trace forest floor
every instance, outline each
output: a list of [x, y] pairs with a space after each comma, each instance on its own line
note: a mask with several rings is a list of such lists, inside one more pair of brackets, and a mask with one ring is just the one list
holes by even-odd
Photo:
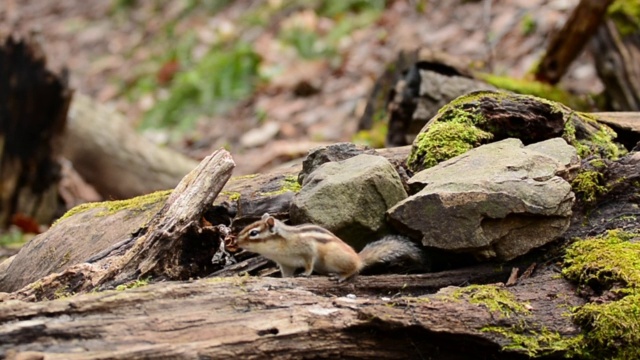
[[[324, 1], [298, 2], [306, 5], [282, 6], [282, 1], [236, 0], [221, 8], [211, 5], [225, 1], [161, 1], [5, 0], [5, 8], [0, 8], [0, 32], [32, 33], [39, 38], [52, 69], [69, 69], [72, 88], [101, 102], [113, 104], [150, 138], [165, 143], [195, 158], [202, 158], [222, 145], [231, 151], [238, 165], [236, 175], [261, 171], [306, 154], [308, 149], [326, 143], [355, 140], [379, 147], [384, 134], [356, 134], [359, 120], [376, 79], [395, 62], [400, 51], [424, 47], [445, 52], [465, 61], [478, 70], [520, 78], [525, 77], [543, 54], [549, 36], [562, 25], [578, 0], [427, 1], [391, 0], [378, 12], [318, 11]], [[229, 77], [241, 84], [223, 88], [228, 92], [238, 91], [238, 96], [207, 97], [206, 82], [215, 82], [217, 68], [201, 66], [211, 52], [238, 51], [233, 47], [219, 45], [225, 36], [236, 43], [246, 43], [258, 60], [254, 77]], [[574, 63], [560, 86], [575, 93], [598, 93], [602, 88], [589, 55], [585, 53]], [[178, 102], [191, 95], [198, 97], [198, 102]], [[172, 111], [178, 119], [162, 123]], [[155, 110], [160, 121], [148, 121]], [[238, 57], [227, 61], [242, 63], [244, 58]], [[229, 73], [238, 69], [223, 68], [220, 72]], [[243, 89], [250, 80], [255, 85]]]

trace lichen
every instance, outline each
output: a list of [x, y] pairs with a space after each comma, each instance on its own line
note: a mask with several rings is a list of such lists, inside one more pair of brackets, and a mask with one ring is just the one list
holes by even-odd
[[123, 210], [135, 210], [137, 209], [141, 211], [146, 209], [151, 205], [157, 204], [159, 202], [163, 202], [168, 198], [172, 191], [173, 190], [164, 190], [124, 200], [87, 203], [79, 205], [69, 210], [52, 225], [53, 226], [57, 225], [60, 221], [77, 214], [95, 208], [101, 208], [104, 210], [97, 213], [96, 216], [103, 216], [110, 215]]
[[599, 291], [609, 290], [617, 296], [617, 300], [606, 302], [592, 302], [573, 310], [573, 319], [583, 330], [584, 341], [581, 346], [595, 359], [605, 358], [612, 359], [640, 359], [640, 243], [629, 241], [639, 237], [638, 233], [616, 230], [612, 230], [601, 236], [577, 241], [567, 249], [562, 273], [566, 278], [584, 287], [590, 287]]
[[608, 192], [609, 191], [608, 187], [604, 185], [604, 176], [599, 172], [591, 170], [584, 170], [586, 171], [581, 171], [571, 183], [573, 191], [577, 194], [582, 196], [583, 200], [588, 203], [594, 202], [598, 197]]
[[220, 194], [220, 195], [227, 196], [229, 201], [238, 201], [241, 197], [241, 193], [239, 192], [226, 191], [222, 191]]
[[119, 285], [114, 289], [117, 291], [123, 291], [128, 289], [132, 289], [142, 287], [148, 285], [151, 279], [152, 278], [142, 278], [144, 279], [140, 279], [123, 284]]
[[489, 311], [499, 313], [504, 317], [508, 318], [515, 314], [528, 315], [529, 311], [526, 304], [517, 301], [513, 294], [505, 289], [494, 285], [470, 285], [456, 290], [452, 295], [453, 299], [458, 299], [465, 297], [470, 303], [485, 306]]
[[260, 195], [265, 196], [273, 196], [282, 194], [287, 192], [291, 192], [298, 193], [301, 189], [301, 185], [297, 182], [297, 177], [293, 175], [290, 175], [285, 177], [282, 183], [282, 187], [277, 190], [269, 192], [260, 193]]

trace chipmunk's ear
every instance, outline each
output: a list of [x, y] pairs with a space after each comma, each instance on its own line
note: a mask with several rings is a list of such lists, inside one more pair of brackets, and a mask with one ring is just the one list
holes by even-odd
[[[270, 216], [265, 219], [265, 223], [266, 223], [271, 233], [275, 233], [276, 232], [275, 227], [275, 218], [274, 218]], [[263, 218], [264, 220], [264, 215]]]
[[270, 217], [269, 213], [264, 213], [261, 218], [261, 220], [263, 220], [264, 221]]

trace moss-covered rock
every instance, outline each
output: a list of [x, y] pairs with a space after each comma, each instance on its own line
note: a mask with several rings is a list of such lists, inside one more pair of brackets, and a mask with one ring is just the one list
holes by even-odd
[[566, 106], [556, 102], [529, 95], [524, 95], [495, 91], [477, 91], [457, 98], [440, 109], [437, 115], [428, 122], [415, 139], [407, 163], [408, 167], [415, 172], [431, 167], [480, 145], [509, 138], [518, 138], [526, 145], [557, 137], [561, 137], [577, 149], [578, 154], [583, 158], [593, 154], [608, 159], [616, 159], [625, 152], [624, 148], [612, 140], [617, 136], [608, 126], [598, 123], [594, 117], [588, 114], [577, 112]]

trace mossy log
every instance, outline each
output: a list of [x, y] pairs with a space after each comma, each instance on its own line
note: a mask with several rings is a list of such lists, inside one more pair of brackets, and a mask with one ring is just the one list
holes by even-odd
[[[280, 279], [238, 277], [205, 279], [191, 282], [160, 283], [122, 291], [109, 291], [70, 297], [40, 303], [0, 302], [0, 349], [10, 360], [28, 356], [51, 359], [210, 358], [236, 357], [241, 358], [366, 358], [387, 359], [410, 358], [451, 359], [526, 359], [526, 349], [508, 346], [514, 344], [508, 333], [522, 333], [533, 342], [538, 342], [537, 354], [541, 359], [562, 357], [565, 343], [578, 335], [580, 331], [565, 314], [567, 308], [583, 304], [566, 281], [549, 274], [529, 279], [514, 287], [488, 286], [462, 290], [453, 287], [433, 296], [418, 287], [406, 289], [406, 282], [420, 283], [418, 276], [392, 276], [360, 277], [349, 283], [339, 285], [325, 277]], [[385, 292], [373, 294], [360, 290], [373, 282]], [[556, 341], [545, 342], [534, 331], [556, 335]]]

